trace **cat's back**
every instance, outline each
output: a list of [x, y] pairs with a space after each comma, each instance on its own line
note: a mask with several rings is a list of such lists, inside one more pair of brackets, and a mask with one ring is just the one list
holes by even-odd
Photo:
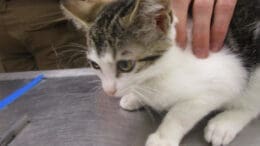
[[260, 61], [257, 61], [257, 51], [256, 38], [257, 32], [256, 34], [257, 27], [260, 23], [258, 19], [257, 18], [257, 13], [256, 8], [257, 4], [257, 0], [238, 0], [237, 5], [234, 12], [233, 18], [231, 22], [229, 31], [227, 35], [226, 42], [226, 44], [232, 52], [236, 54], [241, 58], [243, 62], [245, 67], [250, 71], [254, 69]]

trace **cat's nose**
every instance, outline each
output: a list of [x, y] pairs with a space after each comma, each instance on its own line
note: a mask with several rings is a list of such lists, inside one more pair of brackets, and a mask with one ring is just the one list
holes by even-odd
[[116, 83], [112, 81], [107, 81], [109, 82], [103, 82], [103, 84], [102, 85], [105, 92], [108, 96], [114, 96], [117, 91]]
[[115, 89], [110, 89], [105, 91], [105, 93], [109, 96], [114, 96], [117, 90], [114, 88]]

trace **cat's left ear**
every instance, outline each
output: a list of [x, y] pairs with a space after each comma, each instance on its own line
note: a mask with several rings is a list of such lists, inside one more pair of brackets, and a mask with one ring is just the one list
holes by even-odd
[[107, 3], [110, 3], [114, 1], [115, 0], [61, 0], [60, 2], [60, 6], [63, 12], [67, 18], [72, 20], [79, 30], [80, 29], [84, 31], [87, 31], [95, 19], [98, 14]]

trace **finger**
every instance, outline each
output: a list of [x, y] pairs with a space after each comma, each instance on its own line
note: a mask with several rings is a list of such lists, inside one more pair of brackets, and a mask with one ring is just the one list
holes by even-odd
[[214, 14], [213, 22], [211, 30], [211, 34], [210, 47], [212, 51], [218, 51], [222, 48], [225, 38], [226, 34], [227, 34], [231, 19], [232, 19], [233, 14], [237, 0], [218, 0], [215, 7]]
[[214, 0], [194, 0], [193, 11], [193, 51], [196, 56], [200, 58], [204, 58], [208, 57], [209, 53], [210, 31], [211, 19], [213, 11], [214, 4]]
[[176, 40], [180, 47], [185, 48], [187, 40], [187, 31], [186, 33], [187, 24], [188, 10], [191, 0], [173, 0], [173, 9], [174, 15], [178, 18], [178, 22], [176, 26], [176, 31], [177, 35]]

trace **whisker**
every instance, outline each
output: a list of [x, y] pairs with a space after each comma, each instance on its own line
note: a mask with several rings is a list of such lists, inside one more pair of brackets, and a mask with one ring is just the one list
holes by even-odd
[[149, 90], [149, 88], [145, 87], [138, 87], [138, 89], [147, 94], [156, 95], [158, 92], [157, 91]]
[[87, 50], [87, 46], [75, 43], [72, 43], [68, 44], [55, 47], [57, 48], [64, 48], [75, 47], [75, 48]]
[[[139, 87], [137, 88], [146, 94], [148, 94], [150, 96], [157, 96], [159, 92], [159, 90], [156, 91], [154, 88], [155, 91], [147, 90], [144, 88], [151, 89], [153, 88], [145, 87]], [[159, 101], [158, 105], [159, 103], [159, 106], [163, 106], [164, 104], [165, 103], [161, 102], [161, 100], [157, 100], [158, 103]], [[163, 114], [157, 111], [155, 111], [157, 114], [161, 115]]]
[[89, 81], [88, 84], [92, 85], [101, 86], [101, 81], [97, 81], [99, 80], [95, 81]]
[[98, 86], [95, 86], [89, 91], [92, 92], [95, 94], [95, 93], [100, 91], [102, 89], [101, 86], [97, 85]]
[[77, 46], [83, 48], [87, 48], [87, 46], [85, 45], [80, 44], [76, 43], [69, 43], [73, 46]]
[[62, 54], [74, 52], [72, 53], [78, 53], [85, 54], [87, 52], [85, 51], [77, 50], [73, 49], [69, 49], [67, 50], [63, 50], [57, 54]]
[[91, 80], [93, 81], [88, 81], [88, 83], [101, 83], [101, 80]]
[[74, 61], [79, 58], [79, 56], [83, 55], [81, 54], [75, 54], [71, 56], [67, 63], [70, 63]]
[[[144, 106], [145, 111], [147, 112], [153, 124], [157, 123], [156, 122], [155, 116], [153, 114], [152, 110], [148, 107], [145, 105], [143, 101], [140, 101]], [[139, 95], [140, 98], [145, 98], [145, 95], [144, 95], [140, 92], [136, 90], [135, 89], [135, 93]]]
[[100, 85], [102, 84], [96, 83], [89, 83], [89, 85]]
[[159, 90], [148, 86], [144, 86], [141, 88], [148, 89], [150, 91], [154, 92], [155, 93], [159, 93]]

